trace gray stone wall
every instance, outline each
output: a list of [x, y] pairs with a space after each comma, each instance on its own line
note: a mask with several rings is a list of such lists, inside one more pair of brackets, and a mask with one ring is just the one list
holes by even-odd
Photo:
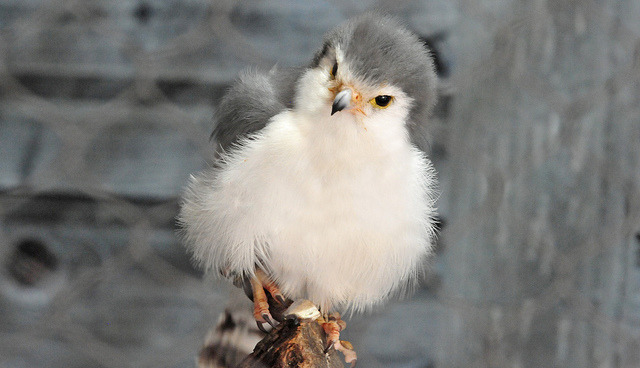
[[208, 140], [212, 115], [222, 93], [239, 71], [249, 66], [298, 65], [307, 63], [325, 31], [351, 16], [375, 7], [398, 17], [425, 39], [437, 55], [441, 80], [441, 100], [432, 124], [431, 153], [441, 180], [440, 212], [444, 223], [437, 254], [419, 291], [410, 299], [391, 303], [369, 315], [352, 317], [344, 336], [355, 344], [364, 367], [635, 367], [640, 359], [640, 75], [640, 2], [631, 0], [594, 2], [583, 0], [366, 1], [52, 0], [0, 0], [0, 367], [98, 367], [191, 366], [202, 339], [235, 291], [225, 284], [207, 279], [192, 268], [173, 230], [179, 194], [189, 174], [205, 166], [213, 150]]
[[507, 7], [508, 16], [492, 20], [475, 9], [463, 9], [462, 17], [472, 20], [453, 29], [459, 38], [484, 38], [484, 50], [459, 48], [460, 71], [449, 134], [451, 186], [444, 191], [451, 207], [450, 226], [446, 235], [447, 249], [443, 257], [446, 267], [442, 295], [475, 306], [449, 314], [442, 336], [449, 342], [438, 350], [439, 360], [447, 366], [485, 366], [630, 367], [638, 365], [638, 338], [640, 269], [638, 265], [640, 244], [640, 116], [639, 2], [513, 1]]

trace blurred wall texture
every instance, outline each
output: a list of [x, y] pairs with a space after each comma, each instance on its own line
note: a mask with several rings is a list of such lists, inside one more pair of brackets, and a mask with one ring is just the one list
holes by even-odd
[[204, 336], [232, 292], [193, 269], [174, 232], [180, 192], [190, 173], [205, 166], [210, 155], [211, 116], [222, 93], [240, 70], [249, 66], [296, 65], [308, 63], [324, 32], [351, 16], [376, 7], [398, 17], [423, 38], [438, 58], [441, 100], [432, 123], [431, 153], [441, 179], [440, 213], [444, 222], [439, 247], [422, 287], [412, 298], [392, 303], [368, 316], [353, 316], [346, 334], [358, 350], [362, 367], [638, 367], [640, 360], [640, 0], [455, 0], [393, 1], [71, 0], [0, 0], [0, 367], [191, 367]]

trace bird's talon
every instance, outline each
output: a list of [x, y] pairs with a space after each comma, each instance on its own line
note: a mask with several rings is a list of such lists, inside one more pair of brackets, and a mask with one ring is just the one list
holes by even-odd
[[276, 293], [275, 298], [280, 304], [285, 304], [285, 299], [282, 294], [277, 294]]
[[335, 343], [335, 341], [330, 340], [327, 345], [324, 350], [324, 354], [327, 354], [334, 345]]
[[355, 360], [353, 360], [350, 365], [350, 368], [354, 368], [356, 367], [357, 359]]
[[256, 322], [257, 326], [259, 330], [265, 333], [268, 333], [264, 327], [263, 326], [263, 322], [257, 321]]
[[272, 319], [271, 319], [269, 314], [268, 313], [264, 313], [260, 316], [272, 327], [275, 328], [276, 326]]

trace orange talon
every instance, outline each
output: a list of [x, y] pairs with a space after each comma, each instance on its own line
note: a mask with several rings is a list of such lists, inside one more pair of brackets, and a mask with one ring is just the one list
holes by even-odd
[[339, 340], [339, 336], [340, 332], [342, 329], [339, 324], [335, 321], [328, 321], [330, 322], [325, 322], [322, 327], [327, 335], [327, 344], [329, 347]]
[[[273, 324], [269, 310], [269, 307], [266, 295], [261, 282], [260, 281], [257, 276], [251, 277], [251, 284], [253, 292], [254, 310], [254, 317], [258, 323], [267, 323]], [[261, 325], [259, 324], [259, 328]]]
[[354, 367], [357, 361], [357, 355], [354, 350], [352, 345], [349, 341], [339, 340], [340, 332], [346, 328], [346, 322], [343, 321], [338, 313], [335, 313], [323, 318], [318, 319], [318, 322], [322, 324], [323, 329], [327, 335], [327, 344], [325, 348], [325, 354], [333, 347], [344, 355], [346, 362], [351, 364], [351, 367]]

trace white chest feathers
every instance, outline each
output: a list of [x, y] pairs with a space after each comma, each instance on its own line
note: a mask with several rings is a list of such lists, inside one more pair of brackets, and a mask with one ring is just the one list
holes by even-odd
[[257, 264], [265, 269], [276, 281], [286, 296], [294, 298], [306, 297], [325, 309], [345, 307], [364, 309], [384, 300], [396, 291], [401, 291], [411, 284], [431, 249], [433, 238], [434, 197], [433, 193], [434, 175], [430, 162], [409, 143], [404, 127], [367, 127], [337, 120], [311, 121], [291, 112], [285, 112], [275, 117], [267, 127], [226, 155], [218, 168], [203, 172], [192, 180], [186, 194], [181, 214], [188, 245], [193, 254], [205, 267], [250, 275]]

